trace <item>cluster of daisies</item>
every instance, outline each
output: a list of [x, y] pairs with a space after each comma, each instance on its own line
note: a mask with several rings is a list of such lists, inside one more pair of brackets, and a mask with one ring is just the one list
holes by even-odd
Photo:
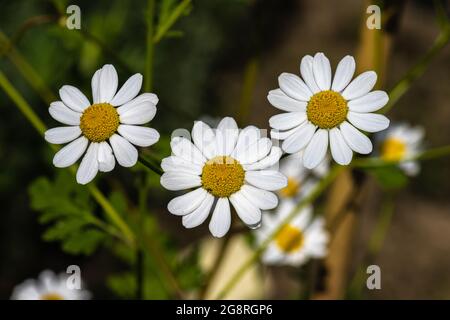
[[[389, 100], [385, 91], [373, 90], [378, 77], [374, 71], [363, 72], [354, 78], [355, 60], [350, 56], [344, 57], [337, 66], [333, 76], [329, 59], [322, 53], [303, 57], [300, 64], [300, 76], [283, 72], [278, 79], [279, 88], [269, 91], [267, 98], [271, 105], [283, 112], [270, 118], [270, 137], [263, 136], [259, 128], [252, 126], [239, 129], [234, 118], [224, 117], [214, 129], [202, 121], [195, 121], [190, 136], [173, 136], [170, 143], [172, 155], [162, 160], [161, 186], [172, 191], [189, 190], [168, 202], [168, 212], [182, 217], [183, 227], [193, 228], [203, 224], [211, 214], [209, 229], [213, 236], [222, 237], [230, 230], [233, 221], [231, 206], [243, 223], [256, 231], [256, 239], [261, 242], [273, 236], [264, 256], [264, 262], [300, 265], [310, 257], [324, 257], [328, 239], [323, 218], [314, 216], [312, 207], [305, 208], [291, 221], [285, 225], [284, 220], [294, 210], [299, 200], [306, 195], [327, 171], [331, 158], [340, 165], [349, 165], [354, 153], [369, 154], [373, 149], [372, 143], [365, 133], [381, 132], [389, 127], [389, 121], [384, 115], [377, 113]], [[121, 166], [130, 167], [136, 164], [139, 155], [136, 147], [147, 147], [159, 141], [159, 132], [145, 125], [155, 117], [158, 97], [151, 93], [139, 94], [143, 77], [139, 74], [132, 75], [118, 91], [118, 75], [113, 65], [106, 65], [95, 72], [92, 81], [92, 102], [76, 87], [65, 85], [59, 91], [61, 100], [51, 104], [49, 111], [52, 117], [64, 125], [47, 131], [44, 139], [53, 144], [67, 144], [55, 154], [53, 162], [56, 167], [69, 167], [82, 157], [76, 176], [78, 184], [88, 184], [99, 173], [113, 170], [116, 162]], [[412, 161], [402, 161], [412, 157], [419, 151], [423, 134], [422, 129], [399, 125], [386, 132], [380, 141], [379, 156], [387, 161], [399, 161], [401, 168], [410, 175], [418, 172], [418, 164]], [[281, 223], [282, 229], [274, 235]], [[262, 212], [272, 210], [267, 215]]]

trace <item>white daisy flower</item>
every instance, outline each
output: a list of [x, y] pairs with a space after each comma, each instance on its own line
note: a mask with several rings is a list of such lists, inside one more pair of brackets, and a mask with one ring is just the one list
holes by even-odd
[[[263, 263], [271, 265], [286, 265], [299, 266], [305, 264], [310, 258], [322, 258], [326, 256], [329, 237], [327, 232], [324, 227], [325, 223], [323, 217], [312, 218], [312, 207], [308, 206], [298, 213], [289, 223], [285, 225], [274, 239], [270, 242], [262, 256]], [[264, 242], [280, 225], [296, 206], [296, 202], [289, 200], [283, 200], [277, 209], [275, 214], [266, 215], [263, 226], [256, 231], [256, 238], [258, 243]]]
[[329, 163], [328, 159], [324, 159], [318, 166], [311, 170], [307, 169], [303, 166], [303, 151], [287, 156], [280, 160], [280, 172], [287, 176], [288, 182], [286, 187], [278, 191], [278, 193], [282, 198], [289, 199], [297, 199], [308, 194], [308, 193], [317, 183], [320, 177], [324, 176], [329, 170]]
[[71, 166], [86, 152], [78, 169], [76, 177], [78, 183], [86, 184], [93, 180], [98, 171], [108, 172], [114, 169], [116, 159], [121, 166], [131, 167], [136, 164], [138, 157], [138, 151], [133, 145], [144, 147], [150, 146], [159, 140], [159, 134], [155, 129], [142, 126], [153, 119], [155, 115], [158, 98], [154, 93], [144, 93], [138, 96], [142, 83], [142, 74], [136, 74], [130, 77], [117, 92], [118, 76], [115, 68], [111, 65], [105, 65], [100, 69], [96, 71], [91, 82], [92, 87], [93, 105], [82, 92], [73, 86], [65, 85], [59, 91], [61, 101], [52, 102], [49, 109], [52, 118], [68, 126], [64, 126], [50, 129], [45, 132], [45, 139], [49, 142], [55, 144], [69, 143], [56, 153], [53, 159], [54, 165], [59, 168]]
[[206, 220], [211, 210], [213, 211], [209, 226], [210, 231], [214, 237], [222, 237], [228, 232], [231, 222], [230, 202], [243, 222], [251, 228], [259, 227], [261, 220], [261, 210], [268, 210], [276, 207], [278, 203], [278, 197], [272, 192], [287, 186], [287, 178], [276, 170], [270, 168], [279, 162], [282, 152], [280, 148], [273, 146], [269, 138], [261, 137], [260, 130], [253, 126], [248, 126], [239, 132], [236, 122], [233, 118], [227, 117], [222, 119], [215, 130], [200, 121], [195, 122], [192, 132], [193, 144], [189, 139], [182, 137], [174, 137], [171, 142], [172, 156], [163, 159], [161, 166], [165, 173], [161, 176], [161, 185], [167, 189], [174, 191], [195, 188], [194, 190], [171, 200], [168, 205], [168, 209], [172, 214], [183, 216], [182, 223], [187, 228], [192, 228], [200, 225]]
[[70, 289], [67, 284], [68, 275], [63, 273], [57, 275], [51, 271], [45, 269], [39, 276], [39, 280], [29, 279], [14, 288], [11, 298], [13, 300], [83, 300], [90, 299], [91, 295], [89, 291], [81, 289]]
[[272, 138], [283, 140], [282, 147], [283, 151], [292, 154], [304, 149], [303, 161], [305, 167], [310, 169], [319, 165], [326, 155], [329, 143], [332, 156], [336, 162], [345, 166], [351, 162], [353, 151], [366, 155], [372, 151], [372, 144], [368, 137], [362, 133], [358, 129], [368, 132], [376, 132], [386, 129], [390, 122], [384, 115], [372, 113], [383, 107], [388, 101], [388, 95], [383, 91], [371, 91], [378, 77], [374, 71], [368, 71], [361, 74], [351, 81], [355, 71], [355, 59], [348, 55], [339, 62], [333, 80], [329, 59], [322, 53], [318, 53], [313, 57], [308, 55], [303, 58], [300, 65], [300, 72], [303, 80], [295, 74], [283, 73], [278, 78], [280, 88], [269, 92], [268, 99], [273, 106], [287, 112], [270, 117], [269, 124], [273, 129], [271, 133]]
[[380, 157], [386, 161], [399, 161], [399, 166], [407, 175], [412, 176], [417, 175], [421, 169], [418, 161], [402, 161], [415, 156], [422, 151], [422, 144], [424, 136], [424, 130], [421, 126], [413, 127], [407, 124], [399, 124], [391, 127], [383, 136], [384, 136], [380, 144]]

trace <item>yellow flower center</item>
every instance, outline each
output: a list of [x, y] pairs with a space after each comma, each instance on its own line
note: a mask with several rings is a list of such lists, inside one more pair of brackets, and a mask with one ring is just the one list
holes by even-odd
[[244, 183], [245, 173], [241, 164], [236, 160], [227, 156], [217, 156], [206, 163], [203, 168], [201, 177], [203, 188], [216, 197], [227, 197], [240, 190], [240, 189]]
[[406, 152], [406, 144], [401, 140], [397, 138], [387, 138], [383, 143], [381, 147], [381, 158], [386, 161], [398, 161], [402, 160], [405, 156]]
[[288, 224], [287, 223], [280, 231], [277, 235], [275, 241], [280, 250], [286, 253], [292, 253], [297, 251], [303, 246], [304, 242], [304, 237], [302, 231], [298, 228]]
[[41, 296], [41, 300], [64, 300], [64, 299], [60, 294], [56, 293], [49, 293], [45, 294]]
[[296, 179], [289, 177], [288, 176], [288, 181], [287, 186], [280, 190], [279, 192], [282, 197], [289, 198], [295, 197], [298, 193], [300, 189], [301, 185], [300, 181], [299, 181]]
[[308, 103], [306, 112], [309, 121], [310, 121], [315, 125], [322, 129], [330, 129], [335, 127], [342, 123], [346, 118], [348, 111], [347, 101], [337, 92], [328, 90], [319, 92], [313, 95]]
[[101, 142], [106, 140], [112, 136], [116, 131], [119, 125], [119, 116], [116, 110], [113, 106], [108, 103], [100, 103], [98, 104], [94, 104], [88, 107], [83, 113], [80, 120], [80, 128], [85, 137], [91, 141], [96, 142]]

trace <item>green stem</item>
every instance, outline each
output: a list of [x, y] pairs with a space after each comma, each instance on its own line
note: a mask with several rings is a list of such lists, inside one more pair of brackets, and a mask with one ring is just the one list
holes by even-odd
[[366, 254], [351, 281], [347, 293], [347, 297], [352, 299], [357, 298], [361, 298], [362, 293], [366, 279], [366, 270], [368, 265], [372, 264], [378, 254], [382, 248], [385, 238], [390, 227], [395, 207], [394, 202], [395, 194], [387, 194], [384, 198], [381, 210], [373, 232], [369, 240]]
[[[0, 86], [11, 99], [22, 113], [30, 122], [42, 137], [47, 129], [45, 125], [21, 95], [14, 87], [6, 77], [2, 71], [0, 71]], [[89, 184], [87, 187], [91, 194], [103, 209], [111, 220], [123, 234], [129, 245], [134, 246], [134, 237], [132, 232], [120, 216], [120, 215], [114, 208], [107, 199], [95, 185]], [[75, 174], [76, 170], [73, 166], [69, 168], [71, 172]], [[57, 149], [56, 145], [51, 148]]]
[[258, 58], [251, 58], [247, 63], [244, 72], [241, 95], [240, 99], [239, 108], [239, 113], [237, 117], [239, 123], [243, 124], [247, 121], [250, 110], [251, 105], [253, 96], [253, 92], [255, 85], [258, 72]]
[[380, 158], [365, 158], [355, 159], [351, 164], [352, 167], [359, 168], [371, 168], [382, 167], [395, 166], [403, 162], [429, 160], [446, 156], [450, 156], [450, 145], [445, 145], [447, 146], [443, 146], [427, 150], [421, 153], [419, 153], [411, 157], [404, 159], [400, 161], [386, 161]]
[[443, 28], [434, 42], [433, 46], [429, 50], [406, 74], [389, 92], [389, 101], [387, 105], [381, 110], [381, 113], [386, 113], [392, 109], [392, 108], [398, 101], [408, 90], [414, 81], [420, 77], [425, 71], [430, 63], [433, 59], [448, 43], [450, 39], [450, 25], [446, 24]]
[[158, 43], [165, 35], [187, 8], [190, 4], [191, 4], [192, 0], [183, 0], [171, 13], [167, 19], [160, 24], [157, 31], [153, 38], [153, 43]]
[[153, 77], [153, 69], [154, 47], [154, 43], [153, 39], [154, 35], [154, 29], [155, 7], [155, 0], [148, 0], [147, 5], [148, 3], [146, 18], [147, 26], [146, 43], [147, 49], [145, 71], [145, 91], [150, 92], [152, 88]]
[[23, 114], [31, 123], [38, 132], [43, 136], [46, 129], [45, 125], [32, 109], [22, 96], [15, 88], [7, 78], [4, 73], [0, 69], [0, 85], [6, 93], [16, 105]]
[[309, 204], [316, 200], [335, 179], [345, 167], [336, 165], [335, 164], [329, 172], [314, 188], [306, 197], [302, 199], [290, 213], [276, 229], [254, 252], [241, 266], [231, 277], [229, 281], [225, 285], [217, 297], [217, 299], [223, 299], [238, 282], [241, 278], [260, 257], [266, 249], [269, 244], [273, 240], [286, 224], [288, 224], [299, 212]]
[[39, 74], [24, 58], [14, 47], [11, 42], [4, 33], [0, 31], [0, 40], [1, 54], [5, 54], [16, 67], [21, 74], [46, 103], [49, 104], [57, 99], [52, 92], [47, 86]]

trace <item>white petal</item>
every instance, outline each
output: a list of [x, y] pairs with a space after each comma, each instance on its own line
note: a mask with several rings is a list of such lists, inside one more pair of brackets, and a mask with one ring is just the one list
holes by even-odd
[[369, 132], [376, 132], [381, 131], [385, 129], [389, 126], [390, 120], [385, 116], [380, 114], [368, 113], [358, 113], [349, 111], [347, 117], [348, 120], [356, 127], [362, 130]]
[[235, 147], [231, 155], [234, 158], [236, 158], [238, 154], [244, 150], [250, 145], [256, 143], [260, 137], [261, 136], [260, 131], [257, 127], [253, 126], [246, 126], [239, 134], [238, 139]]
[[64, 124], [69, 125], [79, 125], [80, 121], [81, 113], [73, 111], [73, 110], [64, 105], [64, 103], [60, 101], [50, 103], [49, 112], [52, 117], [56, 120]]
[[351, 162], [353, 153], [352, 151], [345, 141], [339, 129], [338, 128], [334, 128], [329, 131], [330, 146], [331, 153], [334, 159], [338, 164], [343, 165], [347, 165]]
[[100, 102], [100, 78], [101, 70], [103, 69], [99, 68], [94, 74], [91, 81], [92, 94], [93, 98], [93, 103], [96, 104]]
[[142, 147], [147, 147], [154, 144], [158, 141], [160, 137], [159, 133], [155, 129], [146, 127], [130, 125], [125, 125], [121, 124], [118, 128], [118, 132], [125, 138], [133, 144]]
[[138, 73], [130, 77], [123, 85], [110, 102], [111, 105], [115, 106], [119, 106], [124, 104], [135, 98], [141, 89], [143, 76]]
[[278, 78], [279, 86], [282, 91], [291, 98], [302, 101], [308, 101], [312, 95], [312, 93], [306, 84], [297, 76], [293, 74], [289, 73], [282, 73]]
[[354, 74], [356, 65], [354, 58], [351, 56], [347, 55], [340, 61], [336, 69], [332, 85], [332, 90], [337, 92], [341, 92], [350, 82]]
[[195, 175], [200, 175], [202, 172], [202, 166], [188, 161], [180, 157], [173, 156], [169, 156], [171, 157], [164, 158], [161, 163], [161, 165], [162, 169], [166, 172], [172, 171], [177, 172], [183, 172]]
[[200, 225], [205, 221], [209, 214], [211, 209], [214, 202], [214, 198], [211, 194], [207, 193], [205, 198], [198, 208], [196, 209], [191, 213], [187, 215], [183, 216], [182, 221], [183, 226], [187, 228], [192, 228], [196, 227]]
[[201, 121], [195, 121], [192, 131], [192, 139], [195, 145], [206, 158], [210, 159], [217, 155], [216, 152], [216, 143], [215, 134], [211, 128], [208, 125]]
[[190, 162], [198, 164], [202, 164], [206, 162], [205, 158], [195, 145], [187, 139], [183, 137], [174, 137], [171, 141], [170, 146], [171, 144], [172, 153], [177, 156], [182, 158]]
[[387, 104], [389, 98], [386, 92], [382, 91], [376, 90], [356, 99], [351, 100], [348, 102], [348, 106], [351, 111], [364, 113], [367, 112], [372, 112], [376, 111], [380, 109]]
[[303, 79], [309, 88], [314, 94], [320, 91], [321, 91], [316, 82], [314, 77], [313, 64], [313, 57], [309, 55], [305, 55], [302, 59], [300, 66], [300, 71]]
[[216, 134], [216, 139], [217, 147], [216, 145], [217, 152], [223, 155], [230, 155], [234, 149], [236, 145], [239, 134], [239, 130], [236, 122], [233, 118], [229, 117], [224, 117], [220, 122], [217, 127]]
[[161, 176], [160, 181], [161, 185], [168, 190], [175, 191], [187, 189], [197, 187], [201, 185], [201, 179], [199, 176], [181, 172], [166, 172]]
[[87, 151], [81, 162], [76, 175], [76, 179], [78, 183], [83, 185], [88, 183], [94, 179], [98, 171], [99, 166], [98, 161], [98, 153], [99, 143], [91, 143], [89, 146]]
[[155, 94], [151, 93], [143, 93], [132, 100], [126, 103], [117, 109], [119, 115], [124, 113], [132, 109], [136, 106], [144, 102], [148, 102], [153, 105], [156, 106], [158, 102], [158, 98]]
[[113, 154], [112, 149], [109, 144], [105, 141], [104, 141], [100, 143], [98, 153], [99, 171], [104, 172], [109, 172], [113, 170], [115, 166], [115, 158]]
[[315, 81], [320, 89], [324, 91], [325, 90], [329, 90], [331, 86], [331, 68], [330, 63], [327, 57], [322, 53], [320, 52], [315, 54], [313, 61], [313, 69]]
[[309, 122], [298, 128], [298, 130], [284, 140], [282, 144], [282, 148], [285, 152], [290, 154], [298, 152], [306, 146], [314, 135], [316, 128], [316, 126]]
[[345, 89], [342, 93], [342, 95], [346, 100], [350, 100], [361, 97], [371, 91], [375, 84], [377, 80], [377, 74], [373, 71], [368, 71], [361, 74], [352, 81]]
[[126, 104], [116, 109], [120, 118], [120, 122], [125, 124], [140, 125], [144, 124], [152, 120], [156, 113], [156, 107], [152, 102], [148, 101], [142, 101], [138, 103], [132, 102]]
[[274, 193], [254, 187], [253, 186], [244, 184], [241, 189], [241, 192], [249, 201], [262, 210], [269, 210], [275, 208], [278, 204], [278, 197]]
[[169, 212], [175, 215], [180, 215], [180, 216], [188, 214], [197, 209], [206, 197], [208, 192], [202, 188], [198, 188], [195, 190], [187, 193], [183, 195], [177, 197], [173, 199], [169, 202], [167, 207]]
[[129, 142], [118, 134], [113, 134], [109, 140], [112, 147], [118, 163], [124, 167], [131, 167], [135, 165], [137, 161], [138, 157], [138, 153], [135, 147]]
[[85, 151], [88, 145], [88, 139], [83, 136], [68, 144], [58, 151], [55, 155], [53, 159], [53, 163], [56, 167], [60, 168], [64, 168], [70, 166], [76, 162], [81, 156]]
[[282, 152], [281, 148], [274, 146], [272, 146], [271, 150], [269, 155], [257, 162], [251, 164], [247, 164], [243, 166], [245, 171], [254, 170], [259, 170], [268, 168], [278, 163], [280, 158], [281, 158], [283, 152]]
[[89, 101], [86, 97], [80, 90], [75, 87], [69, 85], [65, 85], [59, 90], [59, 94], [64, 104], [70, 108], [75, 111], [82, 112], [88, 107], [90, 106], [90, 102]]
[[372, 144], [369, 138], [362, 133], [347, 122], [343, 122], [340, 126], [340, 129], [343, 136], [349, 147], [354, 151], [361, 154], [369, 154], [372, 150]]
[[220, 198], [217, 202], [210, 221], [209, 225], [209, 229], [212, 235], [219, 238], [224, 236], [230, 228], [231, 224], [231, 215], [229, 201], [227, 198]]
[[306, 168], [310, 169], [314, 168], [321, 163], [325, 156], [328, 148], [328, 131], [324, 129], [318, 129], [314, 135], [305, 150], [303, 158], [303, 163]]
[[272, 139], [280, 140], [284, 140], [290, 136], [302, 127], [304, 124], [301, 125], [296, 127], [295, 127], [292, 129], [285, 131], [279, 131], [275, 129], [273, 129], [270, 131], [270, 135]]
[[261, 221], [261, 210], [250, 202], [242, 193], [238, 191], [230, 196], [229, 199], [231, 202], [241, 220], [247, 225], [252, 226], [259, 224]]
[[304, 122], [307, 118], [306, 112], [291, 112], [287, 113], [284, 113], [272, 116], [269, 120], [270, 127], [279, 130], [287, 130], [295, 127], [298, 126]]
[[75, 139], [81, 135], [81, 129], [77, 126], [67, 126], [65, 127], [58, 127], [47, 130], [44, 135], [46, 141], [50, 143], [57, 144], [61, 144], [69, 142]]
[[113, 65], [108, 64], [103, 66], [100, 73], [99, 86], [99, 103], [109, 103], [113, 98], [116, 93], [117, 88], [118, 84], [118, 76], [116, 71]]
[[267, 98], [271, 105], [281, 110], [289, 112], [302, 111], [306, 111], [307, 102], [293, 99], [288, 96], [280, 89], [279, 89], [269, 91]]
[[286, 187], [287, 183], [287, 179], [284, 175], [277, 171], [271, 170], [263, 170], [259, 171], [247, 171], [245, 174], [245, 180], [249, 183], [254, 186], [265, 190], [274, 191]]
[[242, 165], [254, 163], [263, 158], [270, 152], [272, 145], [272, 141], [268, 138], [261, 138], [255, 143], [250, 145], [244, 150], [238, 150], [236, 154], [236, 158]]

